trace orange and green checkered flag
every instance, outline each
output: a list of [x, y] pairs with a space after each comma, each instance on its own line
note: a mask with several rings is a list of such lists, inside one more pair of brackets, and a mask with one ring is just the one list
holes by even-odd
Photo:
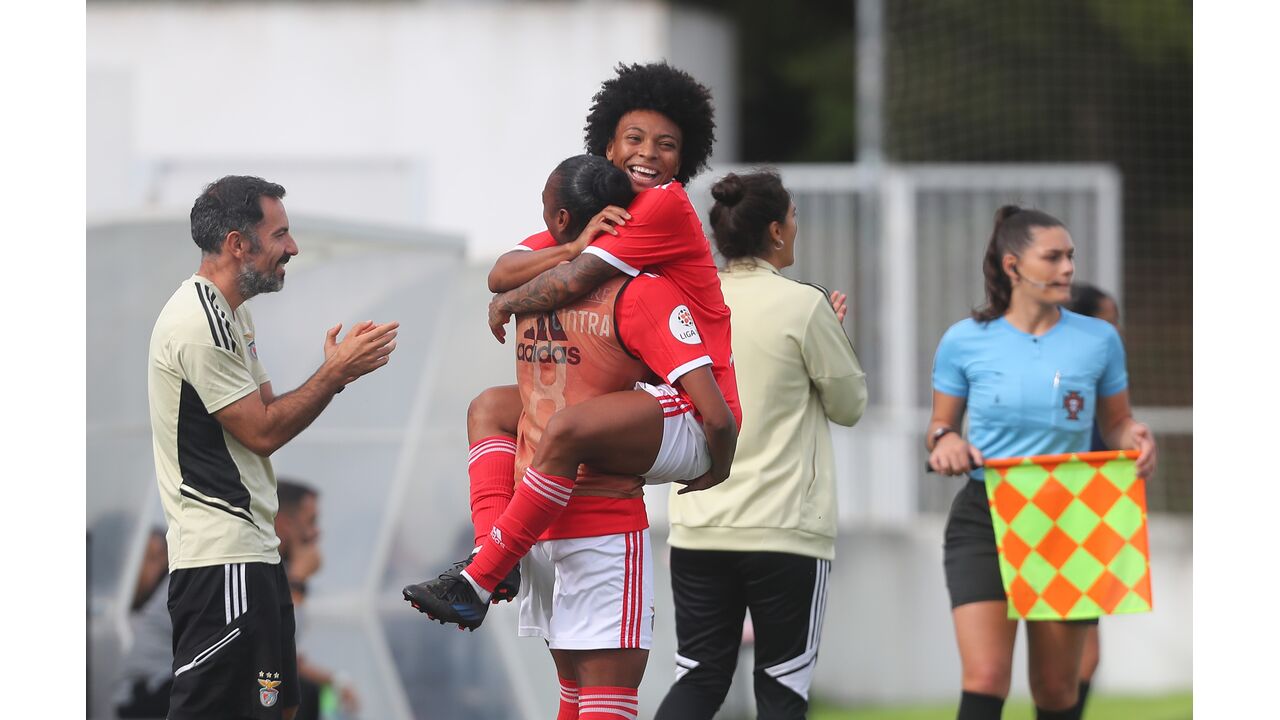
[[999, 556], [1000, 567], [1011, 619], [1054, 620], [1096, 618], [1102, 615], [1147, 612], [1152, 609], [1144, 479], [1137, 476], [1135, 465], [1136, 451], [1106, 451], [988, 460], [984, 472]]

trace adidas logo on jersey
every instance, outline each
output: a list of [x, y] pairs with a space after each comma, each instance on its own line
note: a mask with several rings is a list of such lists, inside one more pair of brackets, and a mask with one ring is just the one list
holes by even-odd
[[573, 365], [578, 365], [581, 361], [581, 353], [579, 348], [554, 345], [534, 345], [521, 343], [516, 346], [517, 359], [524, 362], [530, 362]]
[[[523, 334], [524, 339], [533, 342], [529, 343], [521, 342], [516, 346], [516, 356], [519, 361], [557, 364], [578, 365], [581, 361], [581, 353], [578, 347], [549, 344], [555, 341], [567, 342], [568, 336], [556, 315], [553, 313], [537, 317], [536, 327], [530, 327]], [[538, 346], [537, 342], [544, 342], [548, 344]]]
[[531, 327], [524, 332], [523, 336], [526, 340], [541, 341], [568, 341], [568, 336], [555, 313], [550, 313], [538, 317], [536, 327]]

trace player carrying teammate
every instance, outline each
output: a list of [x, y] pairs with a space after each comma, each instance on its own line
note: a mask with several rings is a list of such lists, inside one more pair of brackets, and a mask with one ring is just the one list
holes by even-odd
[[[490, 308], [490, 326], [501, 341], [510, 315], [545, 312], [561, 307], [622, 273], [633, 276], [653, 269], [677, 286], [690, 303], [682, 312], [657, 321], [696, 329], [708, 349], [714, 381], [733, 416], [731, 426], [707, 411], [694, 386], [694, 373], [681, 383], [701, 415], [705, 441], [677, 450], [660, 432], [663, 411], [689, 411], [670, 387], [615, 393], [594, 400], [588, 409], [557, 415], [509, 505], [489, 524], [484, 514], [505, 503], [501, 486], [513, 477], [508, 424], [497, 423], [500, 431], [473, 444], [471, 469], [473, 509], [478, 498], [486, 510], [473, 516], [479, 543], [485, 524], [493, 525], [475, 556], [432, 581], [404, 588], [405, 598], [437, 618], [474, 629], [482, 621], [488, 600], [539, 535], [554, 522], [572, 488], [579, 462], [622, 470], [613, 463], [646, 460], [637, 472], [652, 481], [691, 480], [683, 491], [708, 488], [727, 477], [740, 416], [730, 356], [729, 310], [724, 304], [715, 265], [700, 222], [680, 183], [702, 169], [710, 153], [714, 125], [708, 90], [683, 72], [662, 63], [619, 67], [618, 77], [605, 82], [587, 119], [588, 151], [603, 156], [626, 173], [634, 190], [642, 190], [612, 234], [602, 236], [569, 263], [556, 265], [517, 289], [496, 297]], [[493, 414], [509, 420], [518, 416], [509, 400], [493, 404], [507, 409]], [[544, 263], [563, 259], [543, 250]], [[489, 390], [501, 399], [505, 389]]]
[[[614, 471], [602, 471], [594, 460], [578, 469], [576, 483], [564, 509], [523, 560], [525, 587], [520, 606], [520, 635], [544, 638], [555, 661], [562, 689], [559, 718], [636, 718], [636, 690], [643, 675], [651, 642], [653, 615], [652, 559], [641, 476], [650, 459], [600, 453]], [[515, 464], [522, 470], [536, 463], [558, 418], [582, 411], [602, 399], [661, 377], [679, 386], [700, 384], [710, 390], [725, 417], [729, 411], [716, 392], [706, 348], [697, 338], [697, 326], [667, 320], [680, 317], [687, 301], [669, 281], [654, 275], [615, 278], [559, 311], [519, 316], [516, 372], [522, 405]], [[544, 196], [552, 234], [559, 243], [575, 237], [584, 223], [606, 200], [625, 203], [632, 192], [623, 173], [601, 158], [584, 154], [564, 161], [550, 176]], [[677, 394], [656, 428], [668, 440], [694, 447], [706, 444], [693, 431], [698, 425], [676, 406], [690, 401]], [[603, 436], [618, 432], [624, 418], [597, 417]]]

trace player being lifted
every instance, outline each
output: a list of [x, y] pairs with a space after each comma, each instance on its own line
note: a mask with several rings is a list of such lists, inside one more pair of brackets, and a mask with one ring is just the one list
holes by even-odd
[[[709, 488], [727, 477], [741, 419], [731, 361], [729, 316], [707, 240], [681, 183], [704, 169], [715, 131], [709, 92], [686, 73], [662, 63], [621, 67], [596, 95], [586, 125], [586, 148], [624, 171], [638, 194], [627, 210], [613, 209], [602, 212], [574, 242], [553, 248], [547, 235], [530, 237], [523, 245], [533, 252], [507, 253], [489, 276], [494, 290], [540, 273], [531, 280], [494, 298], [490, 308], [490, 326], [497, 338], [505, 340], [505, 324], [513, 314], [543, 313], [562, 307], [620, 274], [634, 276], [651, 269], [674, 284], [689, 302], [685, 311], [660, 322], [695, 326], [710, 358], [712, 388], [698, 385], [705, 373], [690, 373], [681, 380], [681, 391], [666, 387], [611, 393], [554, 416], [541, 438], [538, 452], [513, 494], [515, 431], [522, 403], [513, 386], [487, 390], [473, 403], [468, 416], [472, 508], [478, 551], [436, 579], [404, 588], [404, 597], [433, 618], [474, 629], [482, 622], [489, 600], [510, 599], [518, 589], [517, 562], [558, 516], [572, 491], [579, 464], [645, 476], [649, 482], [687, 481], [685, 491]], [[663, 432], [666, 411], [686, 418], [691, 409], [681, 393], [701, 415], [701, 422], [687, 423], [698, 442]], [[709, 401], [714, 388], [730, 412], [722, 415]], [[557, 211], [544, 210], [544, 220], [551, 225]], [[615, 224], [592, 242], [592, 238], [610, 223]]]
[[[608, 472], [582, 466], [567, 505], [522, 561], [524, 585], [520, 605], [520, 635], [544, 638], [554, 659], [561, 687], [559, 718], [636, 718], [636, 690], [643, 676], [652, 639], [653, 605], [652, 560], [641, 476], [646, 459], [625, 472]], [[517, 352], [516, 373], [523, 412], [519, 425], [516, 467], [523, 472], [539, 454], [551, 425], [602, 397], [664, 379], [678, 386], [702, 387], [714, 412], [726, 423], [731, 414], [714, 386], [706, 347], [698, 339], [696, 326], [681, 322], [687, 301], [669, 281], [651, 274], [612, 279], [559, 311], [519, 316], [516, 331], [522, 349]], [[576, 237], [582, 225], [608, 201], [624, 205], [633, 193], [625, 174], [600, 156], [581, 155], [562, 162], [548, 181], [544, 197], [552, 233], [559, 243]], [[687, 410], [689, 397], [670, 395], [662, 413], [663, 435], [675, 441], [678, 454], [692, 454], [705, 444]], [[619, 431], [625, 419], [604, 418], [602, 432]]]

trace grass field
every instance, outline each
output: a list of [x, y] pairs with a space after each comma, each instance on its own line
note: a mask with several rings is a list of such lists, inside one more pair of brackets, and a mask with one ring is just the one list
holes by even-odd
[[[1192, 694], [1180, 694], [1154, 697], [1090, 696], [1083, 720], [1189, 720], [1192, 716]], [[955, 704], [844, 709], [817, 702], [809, 714], [810, 720], [953, 720], [955, 716]], [[1006, 704], [1004, 718], [1011, 720], [1032, 720], [1035, 711], [1029, 701], [1016, 699]]]

